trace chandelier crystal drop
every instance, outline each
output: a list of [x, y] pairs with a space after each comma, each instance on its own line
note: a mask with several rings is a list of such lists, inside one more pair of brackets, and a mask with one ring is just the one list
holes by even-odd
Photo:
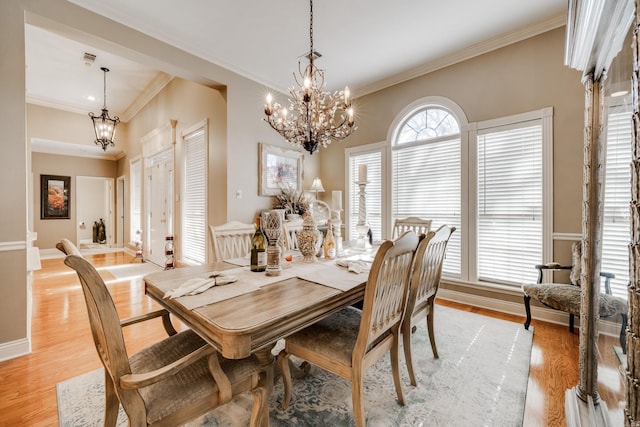
[[94, 115], [91, 111], [89, 114], [93, 122], [96, 140], [94, 141], [96, 145], [100, 145], [105, 152], [107, 147], [115, 145], [113, 140], [115, 135], [116, 126], [120, 121], [119, 117], [116, 116], [112, 118], [109, 115], [106, 105], [106, 73], [110, 71], [108, 68], [100, 67], [104, 74], [104, 104], [100, 115]]
[[288, 109], [274, 101], [270, 93], [266, 96], [265, 116], [264, 120], [290, 143], [295, 146], [303, 148], [312, 155], [320, 146], [327, 147], [332, 141], [344, 139], [356, 130], [353, 108], [348, 87], [338, 92], [324, 92], [324, 70], [318, 69], [313, 61], [321, 56], [313, 48], [313, 0], [310, 0], [310, 51], [306, 56], [310, 62], [303, 68], [299, 61], [298, 68], [299, 77], [294, 72], [294, 79], [298, 87], [289, 87], [290, 95]]

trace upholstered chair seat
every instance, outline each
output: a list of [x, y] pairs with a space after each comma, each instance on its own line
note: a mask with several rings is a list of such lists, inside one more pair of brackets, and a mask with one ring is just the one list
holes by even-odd
[[[534, 298], [543, 304], [549, 307], [579, 316], [580, 315], [581, 295], [581, 288], [570, 284], [534, 284], [530, 285], [523, 285], [523, 289], [526, 295]], [[620, 313], [627, 313], [627, 304], [625, 300], [602, 292], [599, 296], [599, 313], [600, 317], [610, 317]]]
[[[205, 357], [164, 380], [139, 389], [140, 394], [145, 403], [147, 410], [147, 422], [150, 426], [172, 414], [199, 402], [204, 406], [210, 406], [212, 396], [216, 396], [218, 392], [218, 386], [210, 372], [206, 357]], [[186, 330], [144, 349], [130, 357], [129, 361], [132, 373], [137, 374], [148, 372], [164, 367], [184, 357], [206, 345], [206, 342], [191, 330]], [[255, 357], [238, 360], [229, 360], [218, 355], [220, 366], [233, 385], [244, 379], [260, 373], [259, 363]]]

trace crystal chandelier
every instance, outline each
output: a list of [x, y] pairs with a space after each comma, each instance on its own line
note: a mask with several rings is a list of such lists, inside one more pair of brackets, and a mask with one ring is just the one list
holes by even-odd
[[100, 115], [94, 115], [91, 111], [89, 114], [93, 122], [96, 139], [95, 144], [100, 145], [105, 152], [107, 147], [115, 145], [113, 140], [115, 135], [116, 126], [120, 121], [119, 117], [116, 116], [112, 118], [109, 115], [106, 105], [106, 73], [110, 71], [108, 68], [100, 67], [104, 74], [104, 104]]
[[324, 92], [324, 70], [318, 69], [313, 61], [321, 56], [313, 47], [313, 0], [310, 0], [310, 51], [306, 56], [310, 62], [303, 70], [299, 61], [298, 68], [299, 77], [294, 72], [294, 79], [298, 86], [289, 88], [290, 97], [288, 109], [274, 101], [270, 93], [267, 95], [265, 109], [266, 118], [262, 119], [294, 146], [302, 147], [312, 155], [320, 146], [325, 147], [335, 140], [344, 139], [357, 129], [355, 125], [349, 90], [346, 86], [343, 92]]

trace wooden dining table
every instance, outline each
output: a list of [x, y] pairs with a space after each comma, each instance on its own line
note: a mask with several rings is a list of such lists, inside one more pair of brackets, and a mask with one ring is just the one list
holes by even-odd
[[[263, 381], [269, 396], [273, 387], [275, 362], [272, 350], [277, 341], [363, 299], [367, 273], [360, 273], [357, 285], [345, 290], [335, 288], [298, 277], [273, 278], [274, 282], [240, 295], [194, 308], [187, 307], [178, 299], [164, 298], [166, 292], [193, 278], [205, 278], [209, 275], [239, 268], [223, 261], [211, 264], [185, 267], [149, 274], [144, 277], [145, 293], [192, 329], [226, 358], [239, 359], [255, 353], [264, 369]], [[252, 273], [256, 279], [264, 279], [264, 273]], [[264, 417], [263, 425], [268, 425], [268, 417]]]

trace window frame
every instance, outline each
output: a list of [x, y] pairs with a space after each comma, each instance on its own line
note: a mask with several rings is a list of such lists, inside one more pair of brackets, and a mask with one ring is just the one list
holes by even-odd
[[478, 257], [477, 250], [478, 217], [477, 140], [478, 133], [493, 127], [511, 125], [534, 120], [540, 120], [542, 124], [542, 166], [543, 174], [542, 183], [543, 201], [542, 212], [543, 218], [542, 235], [542, 263], [553, 262], [553, 106], [536, 110], [472, 123], [468, 123], [466, 113], [454, 102], [444, 97], [434, 96], [417, 99], [399, 112], [391, 124], [385, 141], [345, 149], [345, 223], [348, 219], [352, 208], [350, 189], [354, 171], [350, 171], [350, 156], [376, 150], [382, 152], [382, 170], [383, 236], [391, 239], [392, 221], [391, 190], [392, 173], [392, 150], [406, 148], [420, 143], [404, 143], [395, 148], [394, 142], [401, 127], [412, 114], [428, 106], [442, 107], [450, 112], [457, 120], [460, 127], [461, 227], [456, 233], [460, 233], [461, 253], [460, 275], [443, 274], [443, 278], [452, 283], [515, 291], [519, 285], [488, 282], [478, 280]]

